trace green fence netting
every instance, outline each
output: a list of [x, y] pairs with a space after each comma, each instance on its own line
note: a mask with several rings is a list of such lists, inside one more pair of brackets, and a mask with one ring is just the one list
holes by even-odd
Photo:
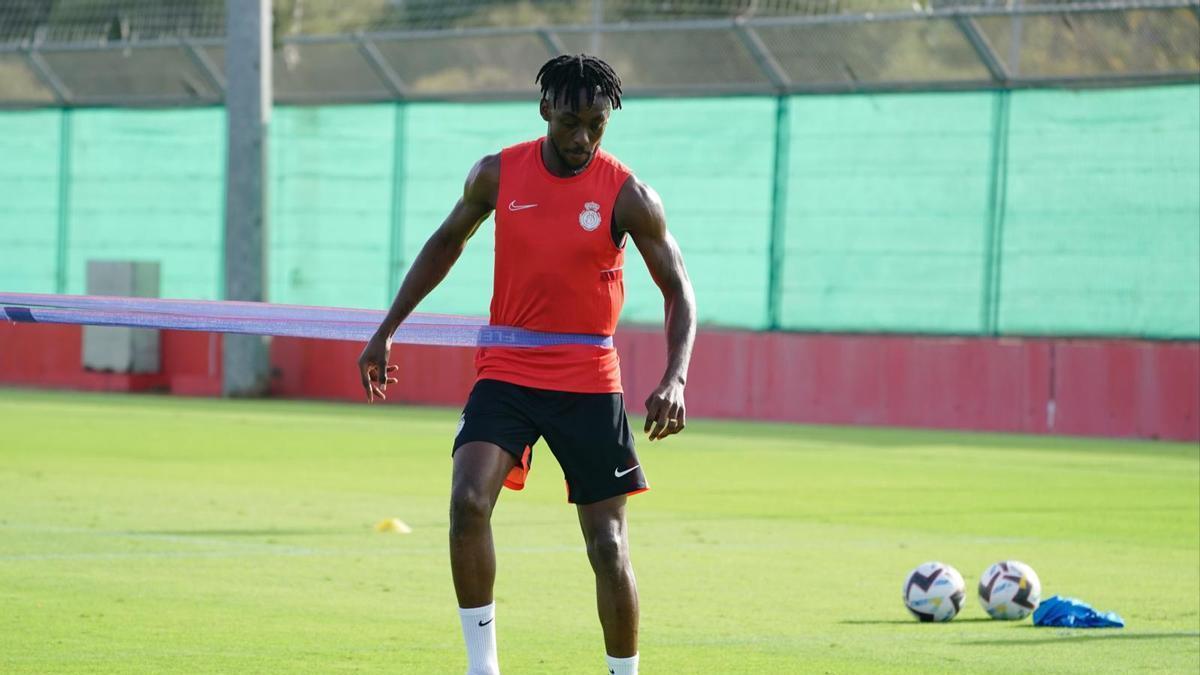
[[992, 175], [989, 164], [995, 123], [992, 93], [802, 97], [790, 101], [790, 136], [780, 309], [780, 327], [799, 330], [970, 333], [981, 331], [982, 267], [989, 219], [988, 196]]
[[394, 131], [398, 108], [390, 105], [280, 108], [274, 111], [270, 129], [269, 152], [268, 297], [275, 302], [329, 306], [381, 307], [390, 282], [388, 268], [391, 255], [391, 205], [394, 191], [393, 170], [397, 148]]
[[[698, 297], [700, 322], [748, 328], [765, 328], [768, 324], [769, 241], [771, 228], [775, 109], [774, 98], [631, 100], [613, 116], [604, 146], [661, 195], [669, 227], [685, 254], [689, 272]], [[630, 242], [626, 254], [627, 297], [623, 320], [650, 323], [663, 322], [663, 298], [653, 283], [635, 246]]]
[[86, 292], [86, 266], [88, 260], [126, 260], [160, 262], [160, 291], [164, 297], [213, 298], [220, 292], [224, 203], [224, 117], [221, 109], [159, 110], [78, 110], [69, 112], [68, 187], [64, 202], [68, 246], [65, 252], [66, 293]]
[[[671, 227], [687, 252], [698, 293], [707, 298], [701, 309], [701, 321], [754, 328], [766, 327], [766, 256], [770, 223], [773, 99], [746, 98], [714, 100], [632, 101], [614, 115], [604, 145], [662, 195]], [[403, 263], [408, 264], [459, 196], [468, 170], [481, 156], [545, 132], [536, 107], [525, 103], [497, 104], [418, 104], [406, 106], [400, 219], [403, 232]], [[423, 307], [429, 312], [486, 313], [491, 285], [494, 224], [490, 218], [475, 236], [446, 281], [433, 292]], [[629, 247], [626, 269], [627, 299], [624, 320], [661, 322], [662, 300], [634, 246]], [[723, 121], [719, 133], [714, 130], [714, 119]]]
[[12, 112], [0, 115], [0, 288], [23, 292], [53, 293], [62, 291], [58, 281], [60, 190], [64, 188], [60, 137], [64, 124], [64, 113], [52, 110]]
[[[402, 143], [404, 148], [400, 183], [402, 187], [399, 208], [403, 247], [396, 283], [428, 238], [440, 224], [463, 193], [464, 182], [472, 166], [482, 157], [537, 134], [539, 120], [536, 107], [531, 104], [503, 103], [483, 105], [432, 103], [405, 106]], [[494, 222], [490, 217], [478, 230], [446, 279], [421, 306], [421, 311], [479, 315], [487, 315], [493, 276]]]
[[[662, 195], [671, 229], [685, 253], [705, 324], [757, 329], [978, 334], [1130, 335], [1165, 338], [1200, 338], [1200, 87], [1184, 85], [1100, 91], [1036, 91], [630, 100], [610, 124], [604, 145]], [[220, 298], [223, 285], [224, 112], [214, 109], [29, 111], [0, 113], [0, 288], [16, 291], [83, 293], [87, 259], [155, 260], [161, 264], [164, 297]], [[384, 103], [372, 105], [276, 108], [270, 131], [268, 257], [269, 299], [281, 303], [385, 307], [420, 248], [455, 203], [471, 165], [482, 156], [545, 131], [533, 103]], [[490, 297], [494, 225], [488, 219], [445, 281], [421, 306], [422, 311], [484, 314]], [[626, 321], [661, 323], [661, 298], [633, 245], [628, 248]]]
[[1181, 86], [1107, 91], [1031, 91], [1012, 96], [1001, 256], [999, 330], [1006, 333], [1039, 334], [1123, 334], [1178, 338], [1200, 336], [1200, 87]]

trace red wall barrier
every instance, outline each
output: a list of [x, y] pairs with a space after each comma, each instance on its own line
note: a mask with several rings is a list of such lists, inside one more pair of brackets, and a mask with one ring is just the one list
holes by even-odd
[[221, 391], [220, 362], [220, 339], [217, 335], [180, 331], [162, 331], [160, 335], [160, 372], [153, 374], [125, 374], [89, 371], [82, 367], [82, 327], [66, 325], [44, 325], [34, 326], [0, 323], [0, 384], [99, 391], [164, 391], [188, 395], [219, 395]]
[[[1124, 340], [1009, 339], [852, 335], [816, 335], [709, 330], [698, 335], [687, 392], [691, 417], [741, 418], [828, 424], [899, 426], [1200, 441], [1200, 342], [1161, 342]], [[0, 384], [97, 390], [163, 390], [178, 394], [215, 395], [220, 393], [220, 339], [206, 333], [162, 332], [162, 374], [135, 376], [85, 372], [80, 366], [81, 328], [72, 326], [0, 325]], [[361, 344], [276, 337], [271, 346], [272, 393], [284, 397], [359, 400], [364, 396], [354, 367]], [[473, 349], [395, 345], [391, 360], [400, 366], [401, 382], [388, 388], [389, 402], [461, 406], [474, 380]], [[636, 414], [663, 373], [666, 341], [660, 329], [622, 327], [617, 337], [628, 407]]]
[[[1044, 421], [1048, 393], [1046, 374], [1050, 344], [1044, 341], [1024, 341], [886, 336], [808, 335], [776, 333], [707, 332], [698, 339], [689, 380], [689, 408], [701, 415], [829, 424], [854, 424], [1035, 432], [1047, 432]], [[643, 335], [622, 365], [637, 373], [629, 390], [639, 403], [655, 384], [665, 358], [662, 335]]]
[[[325, 341], [294, 338], [275, 338], [271, 345], [272, 393], [284, 397], [362, 400], [365, 396], [355, 367], [363, 345], [359, 343]], [[396, 344], [392, 349], [390, 362], [400, 366], [400, 382], [387, 388], [388, 402], [457, 406], [462, 405], [474, 381], [473, 349]]]
[[1062, 434], [1200, 440], [1200, 343], [1167, 343], [1088, 340], [1084, 341], [1059, 341], [1054, 346], [1056, 356], [1052, 373], [1053, 391], [1057, 404], [1052, 431]]

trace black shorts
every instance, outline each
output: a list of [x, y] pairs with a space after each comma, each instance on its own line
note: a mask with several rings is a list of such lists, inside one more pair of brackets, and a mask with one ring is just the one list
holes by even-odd
[[649, 487], [634, 449], [634, 440], [628, 422], [622, 393], [586, 394], [537, 389], [494, 380], [477, 381], [469, 396], [453, 446], [455, 450], [467, 443], [479, 441], [493, 443], [514, 457], [517, 463], [504, 485], [512, 489], [522, 489], [532, 461], [532, 449], [539, 438], [543, 438], [561, 466], [567, 484], [568, 502], [588, 505], [619, 495], [641, 493]]

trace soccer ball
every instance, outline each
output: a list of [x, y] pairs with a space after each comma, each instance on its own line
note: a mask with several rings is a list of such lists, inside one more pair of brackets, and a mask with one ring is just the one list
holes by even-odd
[[918, 619], [923, 622], [942, 622], [951, 620], [960, 612], [965, 595], [965, 585], [962, 577], [956, 569], [940, 562], [927, 562], [912, 570], [906, 577], [903, 588], [903, 596], [906, 608]]
[[1040, 581], [1034, 570], [1022, 562], [1009, 560], [995, 563], [981, 574], [978, 589], [979, 601], [986, 612], [994, 619], [1013, 620], [1022, 619], [1032, 613], [1040, 603], [1041, 587]]

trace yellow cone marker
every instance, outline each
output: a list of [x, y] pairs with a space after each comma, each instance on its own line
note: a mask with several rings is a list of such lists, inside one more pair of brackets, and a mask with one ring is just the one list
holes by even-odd
[[390, 518], [380, 521], [375, 527], [376, 532], [390, 532], [402, 534], [407, 534], [412, 532], [412, 528], [403, 521], [397, 518]]

